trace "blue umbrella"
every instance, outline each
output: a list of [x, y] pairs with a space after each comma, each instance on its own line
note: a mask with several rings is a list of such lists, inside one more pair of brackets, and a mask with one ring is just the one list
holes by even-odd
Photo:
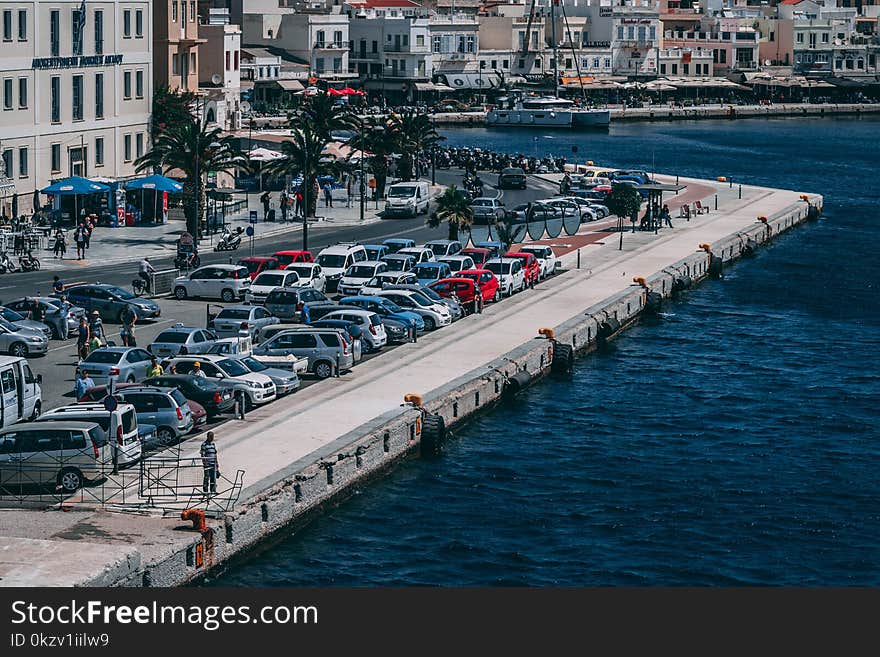
[[90, 194], [100, 192], [106, 192], [110, 190], [109, 186], [99, 183], [77, 176], [73, 176], [57, 182], [41, 190], [42, 193], [56, 195], [75, 195]]
[[145, 189], [166, 192], [181, 192], [183, 188], [182, 184], [174, 180], [158, 174], [154, 174], [146, 177], [127, 182], [125, 186], [127, 190], [134, 190]]

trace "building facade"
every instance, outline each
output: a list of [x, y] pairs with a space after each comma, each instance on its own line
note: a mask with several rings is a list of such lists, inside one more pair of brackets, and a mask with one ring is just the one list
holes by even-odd
[[153, 0], [154, 29], [153, 40], [153, 59], [155, 75], [154, 81], [157, 86], [164, 85], [172, 90], [197, 91], [199, 80], [199, 47], [205, 40], [199, 37], [198, 8], [196, 0]]
[[122, 179], [134, 176], [134, 160], [149, 149], [149, 123], [153, 83], [153, 69], [151, 56], [152, 16], [149, 1], [87, 2], [85, 16], [80, 17], [80, 2], [0, 1], [2, 82], [2, 108], [0, 112], [0, 149], [8, 177], [15, 185], [20, 213], [31, 212], [33, 191], [70, 175]]

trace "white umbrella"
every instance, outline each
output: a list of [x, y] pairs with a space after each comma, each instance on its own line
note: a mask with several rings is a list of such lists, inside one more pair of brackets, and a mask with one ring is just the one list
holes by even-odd
[[277, 160], [286, 157], [282, 153], [261, 147], [259, 148], [255, 148], [248, 152], [248, 159], [252, 161], [264, 162]]

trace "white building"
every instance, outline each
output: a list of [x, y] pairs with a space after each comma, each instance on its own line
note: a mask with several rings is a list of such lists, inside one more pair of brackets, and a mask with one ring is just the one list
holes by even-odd
[[241, 78], [241, 29], [236, 25], [220, 24], [200, 25], [200, 37], [206, 40], [200, 47], [199, 68], [199, 89], [205, 96], [205, 118], [208, 123], [215, 123], [228, 130], [238, 129], [241, 124], [240, 110]]
[[6, 164], [7, 174], [19, 196], [19, 213], [29, 213], [34, 190], [71, 175], [120, 179], [135, 176], [134, 160], [147, 150], [153, 78], [151, 54], [152, 32], [151, 2], [144, 0], [88, 2], [82, 31], [79, 20], [80, 2], [0, 1], [1, 30], [0, 75], [2, 82], [2, 108], [0, 112], [0, 152]]

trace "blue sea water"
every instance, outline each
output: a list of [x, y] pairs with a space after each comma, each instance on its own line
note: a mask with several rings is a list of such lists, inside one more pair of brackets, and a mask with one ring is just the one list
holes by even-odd
[[877, 300], [880, 257], [878, 120], [791, 119], [615, 125], [608, 134], [463, 131], [445, 132], [451, 144], [564, 155], [577, 143], [580, 157], [611, 165], [647, 168], [699, 177], [725, 175], [744, 182], [824, 193], [826, 214], [820, 221], [792, 231], [753, 258], [728, 268], [724, 280], [705, 283], [665, 309], [663, 318], [633, 328], [606, 350], [579, 361], [570, 381], [548, 380], [531, 388], [512, 403], [461, 428], [438, 460], [410, 460], [336, 509], [215, 580], [216, 584], [237, 586], [366, 585], [880, 585], [880, 356], [880, 307]]

